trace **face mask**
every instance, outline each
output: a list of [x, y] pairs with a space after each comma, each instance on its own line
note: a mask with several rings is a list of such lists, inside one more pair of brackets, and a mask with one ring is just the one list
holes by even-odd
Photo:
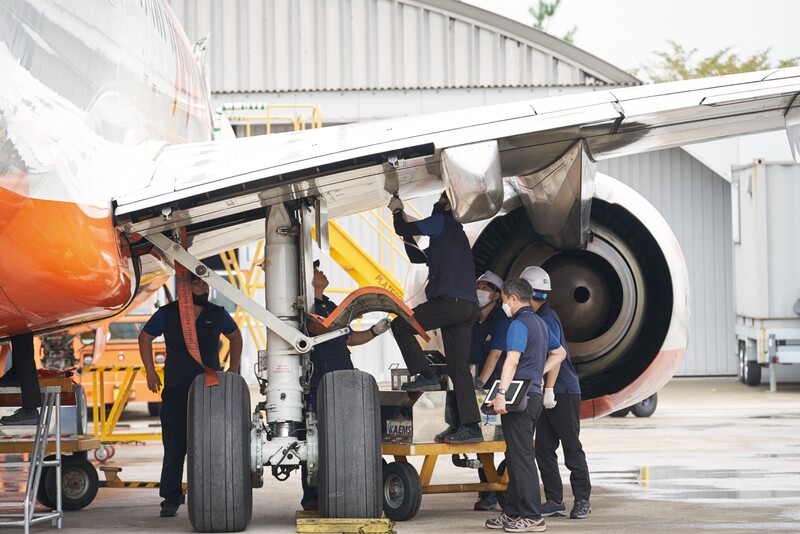
[[513, 315], [512, 311], [508, 303], [503, 303], [502, 305], [502, 309], [504, 312], [508, 317], [512, 317]]
[[445, 212], [445, 205], [439, 202], [435, 202], [433, 206], [432, 211], [432, 215], [439, 214], [444, 214]]
[[203, 306], [207, 304], [209, 295], [208, 293], [205, 293], [200, 295], [194, 294], [192, 296], [193, 302], [194, 304], [199, 306]]
[[479, 307], [483, 308], [490, 304], [492, 300], [493, 293], [489, 291], [485, 290], [477, 290], [477, 295]]

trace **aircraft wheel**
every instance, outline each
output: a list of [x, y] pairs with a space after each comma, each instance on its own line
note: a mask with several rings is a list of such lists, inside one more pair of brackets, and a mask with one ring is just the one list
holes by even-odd
[[148, 412], [151, 417], [155, 417], [159, 416], [161, 407], [161, 402], [147, 402]]
[[240, 375], [219, 372], [219, 386], [204, 387], [204, 375], [197, 376], [189, 392], [188, 413], [187, 457], [188, 515], [193, 528], [199, 532], [236, 532], [244, 530], [252, 518], [252, 488], [250, 462], [250, 395], [246, 382]]
[[390, 462], [383, 469], [383, 509], [387, 518], [396, 521], [404, 521], [412, 519], [418, 512], [421, 504], [422, 496], [421, 484], [418, 474], [412, 465], [402, 462]]
[[319, 418], [319, 508], [321, 517], [334, 518], [380, 518], [383, 511], [382, 489], [380, 414], [377, 383], [371, 375], [357, 370], [341, 370], [325, 374], [319, 384], [317, 399]]
[[649, 417], [655, 412], [657, 405], [657, 393], [654, 394], [631, 407], [631, 411], [635, 417]]
[[623, 417], [627, 416], [629, 412], [630, 413], [631, 409], [629, 406], [629, 408], [625, 408], [611, 413], [609, 416], [612, 417], [616, 418]]
[[[49, 466], [46, 466], [42, 468], [40, 481], [37, 490], [37, 501], [45, 507], [52, 510], [56, 508], [56, 503], [50, 500], [47, 494], [45, 481], [46, 481], [48, 472], [53, 468]], [[53, 460], [56, 456], [51, 455], [44, 458], [45, 461]]]
[[[72, 456], [62, 456], [62, 507], [64, 511], [76, 511], [88, 506], [96, 497], [99, 485], [98, 475], [94, 465], [85, 458], [86, 457]], [[44, 482], [47, 501], [52, 505], [48, 507], [54, 508], [57, 501], [56, 486], [56, 467], [49, 467]]]

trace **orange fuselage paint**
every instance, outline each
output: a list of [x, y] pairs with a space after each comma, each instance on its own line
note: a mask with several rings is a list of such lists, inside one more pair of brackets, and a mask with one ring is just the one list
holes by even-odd
[[31, 198], [0, 186], [0, 212], [5, 215], [0, 224], [0, 337], [26, 330], [38, 330], [108, 317], [123, 308], [132, 297], [134, 278], [133, 266], [127, 244], [116, 236], [110, 210], [72, 203]]

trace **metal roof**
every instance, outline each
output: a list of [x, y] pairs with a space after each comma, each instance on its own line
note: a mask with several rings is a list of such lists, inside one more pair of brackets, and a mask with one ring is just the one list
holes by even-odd
[[457, 0], [232, 0], [224, 2], [209, 0], [169, 0], [191, 41], [209, 34], [208, 57], [212, 92], [336, 91], [396, 89], [436, 89], [545, 86], [593, 86], [640, 84], [638, 79], [572, 45], [538, 30]]

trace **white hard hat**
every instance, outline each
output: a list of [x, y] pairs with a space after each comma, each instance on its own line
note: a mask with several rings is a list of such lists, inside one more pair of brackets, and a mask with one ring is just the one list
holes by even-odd
[[546, 271], [540, 267], [536, 266], [531, 266], [524, 269], [519, 276], [529, 282], [534, 291], [549, 292], [551, 289], [550, 277]]
[[483, 281], [491, 284], [495, 286], [498, 291], [502, 289], [503, 285], [503, 279], [491, 271], [487, 271], [479, 277], [476, 281]]

